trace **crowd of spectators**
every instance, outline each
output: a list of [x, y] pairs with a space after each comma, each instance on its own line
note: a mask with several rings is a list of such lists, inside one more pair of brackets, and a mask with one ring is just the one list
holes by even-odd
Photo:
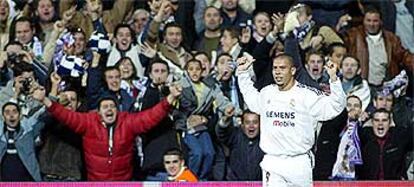
[[258, 91], [276, 81], [272, 73], [272, 62], [275, 57], [284, 54], [290, 56], [294, 63], [296, 80], [319, 94], [330, 94], [329, 75], [323, 67], [327, 64], [334, 63], [344, 91], [347, 95], [347, 107], [334, 119], [313, 124], [316, 138], [312, 151], [314, 155], [313, 180], [414, 180], [413, 143], [414, 107], [413, 103], [414, 37], [414, 0], [285, 0], [281, 1], [255, 0], [0, 0], [0, 104], [2, 117], [0, 121], [0, 181], [83, 181], [87, 180], [184, 181], [258, 181], [263, 178], [259, 164], [264, 154], [260, 147], [260, 116], [249, 109], [240, 91], [236, 70], [239, 57], [254, 59], [252, 67], [254, 86]]

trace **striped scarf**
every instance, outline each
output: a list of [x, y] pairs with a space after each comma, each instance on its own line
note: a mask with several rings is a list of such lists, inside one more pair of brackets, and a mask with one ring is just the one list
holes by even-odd
[[334, 180], [355, 180], [355, 165], [362, 165], [363, 161], [362, 160], [360, 145], [360, 140], [358, 134], [358, 126], [360, 126], [360, 121], [354, 121], [348, 120], [348, 123], [346, 129], [344, 129], [340, 136], [342, 136], [337, 155], [337, 159], [335, 163], [332, 171], [332, 175], [330, 178]]

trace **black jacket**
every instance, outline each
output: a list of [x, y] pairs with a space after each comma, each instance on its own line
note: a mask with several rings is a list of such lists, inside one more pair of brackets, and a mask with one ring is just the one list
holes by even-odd
[[384, 180], [400, 180], [403, 175], [404, 169], [404, 163], [406, 154], [413, 149], [413, 133], [412, 128], [396, 127], [390, 128], [386, 136], [385, 143], [382, 150], [377, 140], [378, 138], [374, 135], [373, 130], [370, 126], [359, 131], [361, 142], [361, 148], [363, 161], [363, 165], [359, 166], [356, 171], [357, 176], [361, 180], [378, 180], [378, 177], [381, 165], [383, 166], [384, 176]]
[[339, 145], [341, 140], [340, 134], [347, 124], [348, 115], [346, 108], [342, 113], [333, 119], [325, 122], [324, 121], [316, 141], [315, 154], [315, 167], [313, 171], [313, 175], [315, 180], [328, 180], [332, 173], [332, 169], [337, 158], [337, 154]]
[[[176, 130], [173, 127], [173, 120], [168, 117], [161, 121], [159, 125], [144, 134], [140, 135], [142, 139], [143, 143], [143, 149], [144, 157], [142, 165], [141, 171], [143, 175], [155, 175], [156, 172], [164, 171], [163, 158], [163, 154], [170, 149], [175, 148], [180, 148]], [[142, 110], [150, 108], [158, 103], [169, 93], [163, 93], [158, 89], [152, 86], [148, 85], [142, 100]]]
[[229, 168], [227, 176], [227, 180], [234, 181], [258, 181], [262, 179], [262, 172], [259, 164], [262, 160], [264, 155], [263, 151], [259, 147], [259, 136], [253, 139], [249, 139], [243, 132], [241, 128], [233, 127], [222, 127], [218, 124], [216, 127], [216, 132], [219, 140], [223, 143], [229, 148], [230, 152], [229, 164]]

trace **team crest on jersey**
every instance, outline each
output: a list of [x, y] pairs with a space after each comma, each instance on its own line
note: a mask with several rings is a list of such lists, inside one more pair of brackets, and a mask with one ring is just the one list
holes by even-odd
[[295, 100], [293, 99], [291, 99], [289, 103], [289, 106], [293, 108], [294, 106], [295, 108]]

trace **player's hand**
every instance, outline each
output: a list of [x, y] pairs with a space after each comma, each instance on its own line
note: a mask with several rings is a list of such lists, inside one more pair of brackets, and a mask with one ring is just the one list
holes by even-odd
[[237, 65], [238, 63], [237, 70], [240, 71], [247, 71], [249, 67], [250, 67], [255, 60], [255, 59], [244, 56], [237, 59]]
[[337, 65], [334, 63], [329, 61], [324, 67], [330, 77], [330, 80], [333, 82], [337, 80], [337, 74], [336, 76], [337, 69]]

